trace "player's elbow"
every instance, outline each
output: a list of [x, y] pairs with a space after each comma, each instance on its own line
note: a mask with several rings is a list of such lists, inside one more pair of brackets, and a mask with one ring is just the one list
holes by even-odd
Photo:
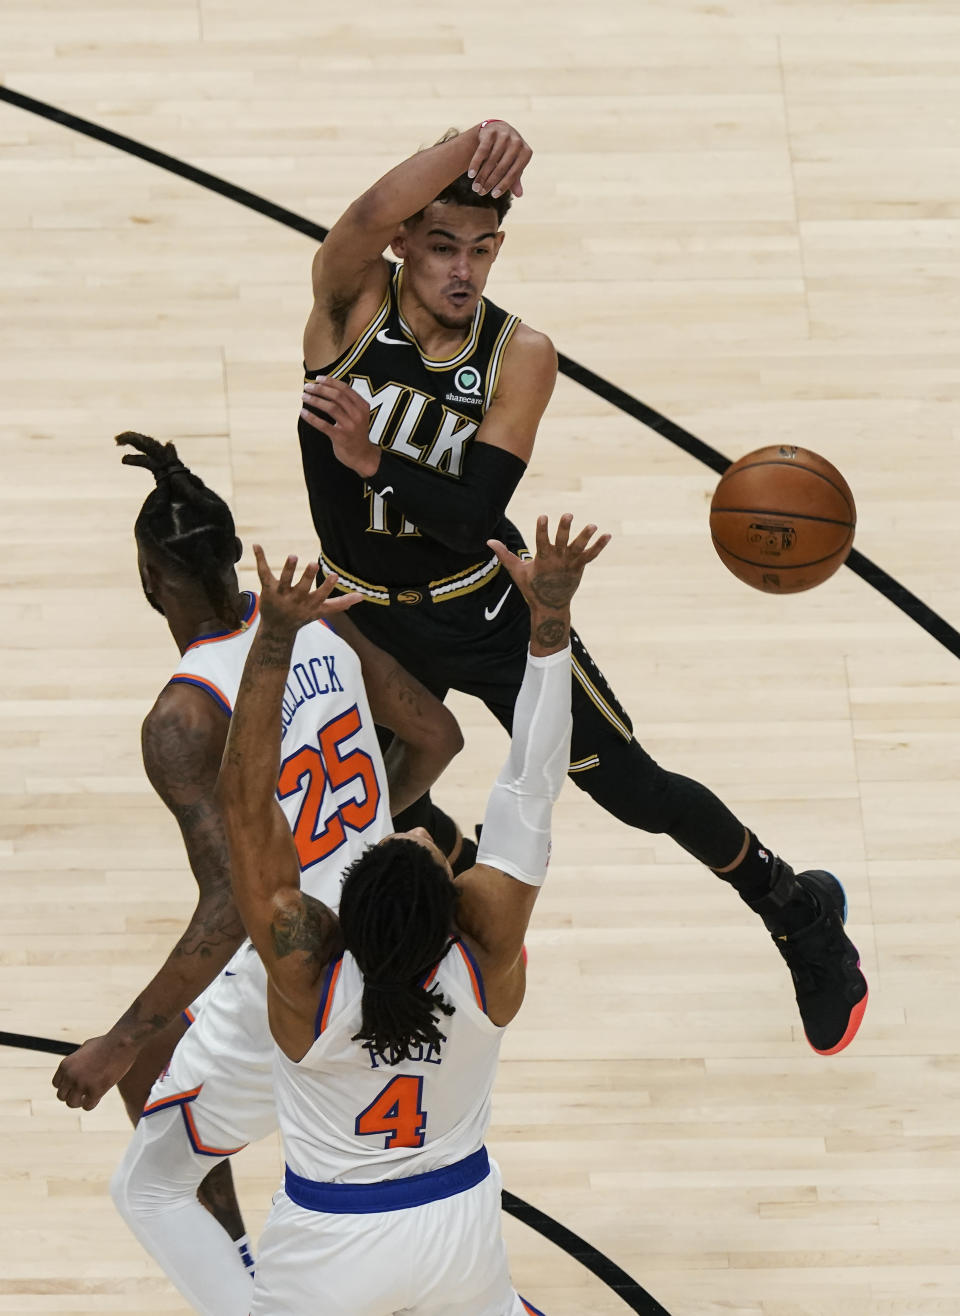
[[438, 756], [442, 758], [444, 767], [448, 764], [463, 750], [465, 742], [462, 731], [455, 717], [445, 706], [441, 705], [443, 715], [436, 730], [436, 748]]
[[504, 507], [491, 505], [476, 498], [468, 510], [464, 510], [460, 516], [452, 519], [440, 536], [447, 547], [462, 553], [483, 553], [487, 551], [486, 544], [504, 513]]

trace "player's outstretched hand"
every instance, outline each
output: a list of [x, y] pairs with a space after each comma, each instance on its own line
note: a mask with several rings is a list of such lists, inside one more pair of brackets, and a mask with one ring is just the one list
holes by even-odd
[[594, 560], [610, 541], [610, 534], [602, 534], [591, 543], [598, 527], [588, 524], [571, 541], [570, 534], [573, 517], [568, 513], [560, 517], [554, 541], [550, 540], [547, 516], [541, 515], [537, 520], [535, 557], [528, 560], [520, 559], [498, 540], [487, 541], [527, 602], [532, 612], [565, 612], [580, 582], [585, 566]]
[[294, 576], [298, 561], [295, 555], [288, 555], [278, 578], [274, 576], [261, 546], [255, 543], [253, 547], [261, 586], [260, 606], [263, 628], [273, 634], [291, 635], [308, 623], [345, 611], [361, 600], [361, 595], [355, 592], [333, 595], [338, 578], [336, 574], [329, 574], [317, 588], [313, 588], [320, 569], [316, 562], [308, 563], [298, 581], [294, 583]]
[[480, 128], [478, 145], [468, 167], [468, 176], [473, 179], [473, 191], [483, 195], [490, 194], [494, 199], [509, 191], [518, 198], [523, 195], [521, 176], [532, 156], [532, 150], [517, 130], [504, 121], [493, 119]]

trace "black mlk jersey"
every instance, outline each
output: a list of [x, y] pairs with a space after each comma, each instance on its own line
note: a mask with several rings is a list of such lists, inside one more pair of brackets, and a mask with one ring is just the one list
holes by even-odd
[[[415, 463], [436, 485], [435, 499], [442, 503], [448, 481], [460, 479], [476, 431], [495, 394], [504, 353], [519, 320], [484, 298], [479, 301], [468, 337], [456, 355], [444, 361], [425, 357], [400, 313], [398, 301], [404, 269], [397, 266], [378, 311], [356, 341], [330, 366], [306, 373], [308, 379], [323, 375], [345, 380], [370, 404], [370, 439], [405, 460]], [[458, 552], [429, 537], [368, 487], [362, 478], [336, 460], [330, 440], [299, 420], [300, 445], [313, 522], [320, 538], [324, 559], [343, 572], [345, 587], [353, 575], [360, 583], [395, 587], [441, 580], [466, 572], [491, 555], [484, 542], [468, 553]], [[491, 534], [503, 538], [500, 525]]]

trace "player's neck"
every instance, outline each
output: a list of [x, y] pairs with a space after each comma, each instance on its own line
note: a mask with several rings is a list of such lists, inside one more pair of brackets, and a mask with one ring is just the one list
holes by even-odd
[[238, 590], [235, 598], [231, 597], [232, 615], [225, 615], [213, 610], [208, 600], [184, 599], [165, 600], [165, 615], [171, 632], [181, 655], [196, 641], [210, 636], [226, 634], [236, 629], [244, 610], [244, 601]]
[[399, 307], [401, 315], [416, 339], [421, 349], [426, 356], [439, 360], [454, 356], [470, 335], [472, 322], [463, 327], [450, 328], [441, 324], [433, 313], [424, 306], [414, 294], [405, 287], [400, 292]]

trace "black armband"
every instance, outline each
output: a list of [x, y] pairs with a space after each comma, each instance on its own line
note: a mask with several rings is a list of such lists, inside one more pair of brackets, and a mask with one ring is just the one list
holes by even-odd
[[510, 451], [485, 443], [474, 443], [467, 454], [462, 475], [457, 479], [417, 465], [386, 450], [382, 451], [379, 468], [367, 481], [368, 486], [430, 537], [459, 552], [484, 551], [487, 539], [502, 516], [526, 468], [526, 463]]

